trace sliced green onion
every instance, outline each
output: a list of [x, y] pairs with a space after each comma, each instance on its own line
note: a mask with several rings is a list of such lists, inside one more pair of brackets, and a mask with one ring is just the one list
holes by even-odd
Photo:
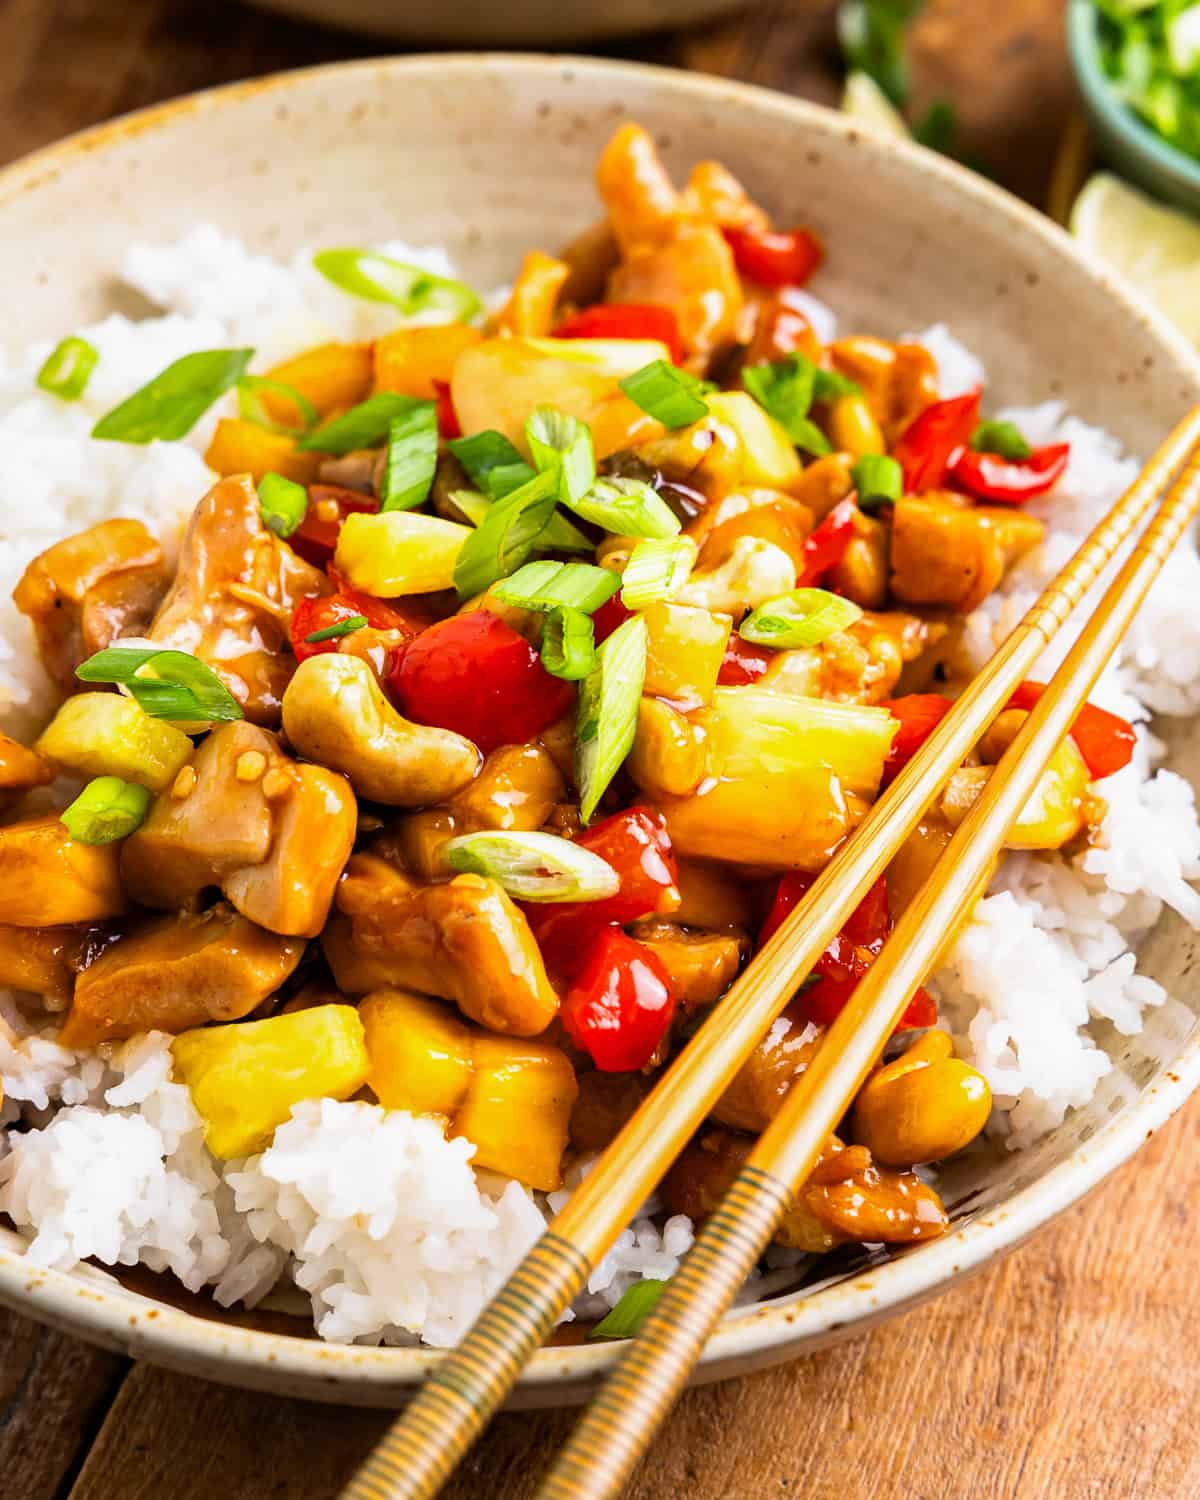
[[708, 408], [700, 393], [702, 383], [694, 376], [662, 360], [656, 360], [636, 371], [619, 382], [620, 389], [644, 411], [670, 429], [683, 427], [701, 419], [708, 413]]
[[969, 445], [973, 450], [997, 455], [1007, 460], [1018, 462], [1026, 460], [1032, 455], [1032, 448], [1017, 426], [1012, 421], [988, 420], [980, 423], [971, 435]]
[[867, 454], [859, 458], [852, 467], [852, 478], [857, 491], [859, 508], [869, 512], [885, 503], [899, 501], [903, 492], [903, 471], [899, 462], [890, 456], [874, 454]]
[[588, 1334], [588, 1339], [625, 1339], [635, 1337], [657, 1304], [668, 1283], [663, 1279], [646, 1278], [632, 1284], [606, 1316]]
[[407, 315], [430, 311], [445, 312], [456, 320], [469, 321], [480, 312], [482, 305], [476, 293], [460, 281], [441, 277], [373, 251], [359, 248], [338, 248], [319, 252], [313, 256], [313, 265], [327, 279], [342, 290], [368, 301], [391, 304]]
[[577, 711], [575, 767], [582, 821], [588, 823], [602, 796], [631, 749], [636, 730], [646, 666], [647, 632], [644, 618], [638, 614], [624, 623], [598, 647], [594, 666], [581, 684]]
[[474, 833], [452, 838], [441, 847], [445, 862], [453, 871], [479, 874], [494, 879], [514, 898], [533, 902], [594, 901], [615, 895], [621, 883], [614, 868], [598, 855], [565, 838], [545, 833], [496, 831]]
[[281, 537], [287, 538], [301, 525], [307, 512], [308, 496], [305, 487], [275, 472], [267, 472], [259, 481], [257, 487], [261, 519], [267, 527]]
[[824, 369], [814, 365], [813, 398], [822, 402], [830, 402], [843, 397], [861, 395], [861, 387], [854, 381], [837, 371]]
[[142, 444], [156, 440], [171, 441], [183, 438], [213, 403], [241, 379], [254, 352], [251, 348], [210, 350], [189, 354], [175, 361], [96, 423], [91, 432], [96, 439]]
[[64, 400], [70, 401], [79, 399], [83, 394], [99, 358], [98, 352], [92, 344], [77, 335], [62, 339], [42, 365], [36, 378], [36, 383], [39, 388]]
[[[476, 527], [480, 526], [493, 503], [487, 496], [476, 490], [458, 489], [449, 492], [448, 498], [455, 508], [468, 523]], [[457, 520], [457, 516], [452, 516], [448, 519]]]
[[[306, 434], [319, 420], [317, 409], [306, 397], [289, 384], [264, 377], [245, 375], [236, 383], [240, 417], [272, 431], [291, 435]], [[291, 424], [280, 422], [273, 418], [260, 396], [260, 392], [275, 393], [295, 405], [300, 421]]]
[[365, 627], [369, 622], [364, 615], [354, 615], [312, 632], [303, 638], [306, 644], [317, 644], [344, 637]]
[[746, 367], [742, 373], [743, 385], [749, 393], [784, 429], [795, 446], [815, 455], [832, 452], [828, 439], [808, 416], [815, 394], [817, 369], [811, 361], [793, 353], [777, 361]]
[[450, 440], [447, 446], [462, 465], [474, 484], [493, 500], [500, 499], [528, 482], [536, 473], [506, 436], [494, 430], [486, 430], [468, 437]]
[[90, 845], [108, 844], [124, 838], [133, 833], [145, 819], [153, 794], [145, 787], [135, 783], [126, 782], [115, 776], [104, 776], [91, 780], [79, 795], [61, 814], [61, 820], [73, 840]]
[[614, 534], [636, 537], [664, 538], [678, 534], [682, 523], [653, 487], [643, 481], [624, 477], [598, 479], [585, 496], [571, 503], [569, 508], [584, 520]]
[[813, 647], [833, 634], [846, 628], [862, 617], [863, 610], [850, 600], [819, 588], [799, 588], [766, 602], [751, 613], [739, 626], [739, 636], [752, 644], [782, 649]]
[[580, 681], [586, 678], [594, 667], [596, 656], [594, 628], [591, 616], [569, 606], [551, 610], [544, 623], [540, 652], [541, 661], [547, 672], [565, 681]]
[[419, 399], [408, 411], [392, 419], [388, 428], [388, 446], [380, 492], [382, 511], [412, 509], [424, 503], [434, 480], [437, 464], [439, 436], [436, 401]]
[[550, 471], [535, 476], [528, 483], [492, 505], [479, 526], [469, 536], [459, 552], [454, 569], [454, 584], [461, 598], [469, 598], [484, 591], [499, 579], [505, 578], [525, 562], [552, 517], [557, 497], [558, 476]]
[[355, 450], [377, 447], [386, 439], [392, 422], [405, 416], [416, 406], [429, 404], [417, 398], [393, 392], [379, 392], [303, 437], [297, 445], [300, 449], [343, 455]]
[[213, 722], [243, 719], [243, 710], [210, 666], [184, 651], [151, 646], [111, 646], [95, 654], [77, 668], [76, 675], [81, 681], [114, 684], [124, 687], [144, 711], [151, 716], [179, 722]]
[[589, 616], [615, 594], [622, 580], [612, 570], [588, 564], [541, 561], [528, 563], [495, 587], [494, 593], [498, 599], [527, 609], [547, 611], [557, 608], [572, 608]]
[[526, 422], [525, 433], [538, 471], [554, 471], [559, 477], [559, 500], [568, 505], [587, 494], [596, 477], [594, 454], [590, 428], [580, 420], [549, 407], [538, 407]]
[[646, 538], [638, 541], [630, 555], [622, 577], [622, 602], [631, 610], [643, 609], [654, 603], [672, 598], [685, 583], [695, 563], [698, 551], [696, 543], [688, 537], [673, 537], [664, 539]]
[[[591, 554], [594, 550], [594, 543], [562, 513], [556, 510], [537, 539], [534, 550]], [[479, 526], [495, 502], [474, 490], [454, 490], [448, 497], [472, 526]]]

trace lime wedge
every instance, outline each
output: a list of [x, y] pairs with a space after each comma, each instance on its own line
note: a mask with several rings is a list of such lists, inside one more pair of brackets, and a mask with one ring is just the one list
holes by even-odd
[[907, 137], [911, 134], [903, 117], [868, 73], [853, 70], [847, 75], [842, 98], [842, 111], [880, 132], [895, 136]]
[[1200, 344], [1200, 221], [1176, 209], [1166, 207], [1109, 173], [1093, 174], [1081, 191], [1070, 213], [1070, 229], [1083, 246], [1125, 276], [1190, 338]]

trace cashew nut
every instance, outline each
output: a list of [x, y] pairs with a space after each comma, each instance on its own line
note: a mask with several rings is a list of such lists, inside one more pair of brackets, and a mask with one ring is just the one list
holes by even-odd
[[699, 606], [714, 612], [738, 616], [794, 588], [796, 584], [796, 568], [791, 558], [781, 547], [757, 537], [743, 536], [736, 540], [728, 557], [719, 567], [709, 571], [695, 573], [676, 596], [676, 603]]

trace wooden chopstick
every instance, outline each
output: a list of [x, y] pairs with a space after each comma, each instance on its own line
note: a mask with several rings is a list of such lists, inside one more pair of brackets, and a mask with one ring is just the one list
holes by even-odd
[[584, 1284], [588, 1273], [651, 1192], [795, 990], [796, 976], [807, 972], [1034, 663], [1044, 647], [1150, 508], [1164, 485], [1200, 438], [1199, 407], [1179, 424], [1138, 477], [961, 696], [924, 746], [870, 811], [857, 832], [738, 979], [685, 1049], [681, 1052], [460, 1344], [443, 1359], [346, 1489], [341, 1500], [422, 1500], [436, 1493]]
[[682, 1389], [709, 1336], [771, 1240], [792, 1199], [885, 1046], [913, 992], [933, 967], [947, 935], [972, 907], [1006, 837], [1181, 534], [1200, 509], [1200, 451], [1191, 460], [1138, 545], [1133, 550], [936, 865], [783, 1104], [633, 1342], [571, 1436], [537, 1494], [539, 1500], [604, 1500], [618, 1494]]

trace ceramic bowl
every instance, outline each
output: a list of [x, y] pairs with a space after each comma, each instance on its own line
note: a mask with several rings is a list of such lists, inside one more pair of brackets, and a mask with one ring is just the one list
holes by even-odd
[[[9, 288], [6, 335], [13, 343], [60, 334], [113, 308], [113, 274], [130, 240], [163, 241], [209, 219], [264, 252], [392, 237], [449, 245], [466, 277], [485, 287], [508, 278], [527, 247], [556, 247], [597, 216], [591, 173], [599, 150], [618, 122], [633, 117], [649, 126], [677, 175], [699, 157], [719, 156], [782, 221], [814, 224], [830, 251], [814, 288], [840, 311], [842, 326], [895, 334], [943, 319], [989, 364], [995, 402], [1067, 397], [1084, 417], [1110, 428], [1133, 452], [1147, 453], [1200, 394], [1200, 363], [1184, 342], [1051, 224], [980, 178], [914, 146], [872, 134], [841, 116], [761, 90], [657, 69], [592, 61], [483, 55], [414, 58], [322, 68], [201, 94], [88, 132], [0, 172], [0, 269]], [[699, 1381], [748, 1372], [863, 1330], [985, 1265], [1064, 1209], [1124, 1160], [1180, 1105], [1200, 1079], [1200, 997], [1189, 977], [1200, 944], [1166, 918], [1144, 944], [1142, 963], [1172, 994], [1138, 1037], [1101, 1036], [1118, 1063], [1092, 1102], [1028, 1152], [954, 1163], [943, 1182], [957, 1224], [950, 1235], [802, 1297], [786, 1294], [727, 1319], [707, 1350]], [[395, 1406], [438, 1356], [429, 1350], [334, 1347], [199, 1317], [126, 1290], [94, 1270], [71, 1276], [31, 1269], [15, 1252], [13, 1235], [0, 1250], [0, 1300], [112, 1349], [214, 1379], [327, 1400]], [[515, 1397], [522, 1404], [563, 1404], [583, 1398], [614, 1362], [612, 1346], [554, 1348], [536, 1356]], [[1175, 763], [1188, 773], [1187, 726], [1174, 728]]]
[[1122, 174], [1167, 201], [1200, 213], [1200, 161], [1177, 148], [1152, 129], [1116, 92], [1101, 63], [1098, 41], [1099, 16], [1093, 0], [1071, 0], [1067, 19], [1069, 55], [1089, 120], [1102, 155]]

